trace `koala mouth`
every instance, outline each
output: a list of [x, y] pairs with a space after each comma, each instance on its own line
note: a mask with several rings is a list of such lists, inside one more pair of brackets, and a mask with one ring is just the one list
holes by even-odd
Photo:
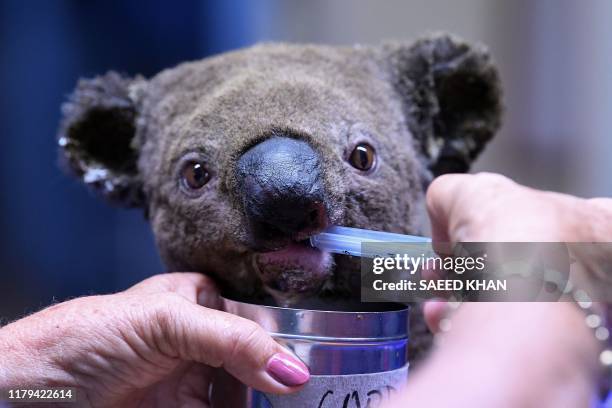
[[299, 242], [293, 242], [279, 250], [257, 253], [254, 257], [254, 267], [266, 290], [276, 301], [281, 306], [288, 306], [309, 295], [316, 293], [332, 274], [332, 258], [330, 254], [311, 247], [304, 241]]

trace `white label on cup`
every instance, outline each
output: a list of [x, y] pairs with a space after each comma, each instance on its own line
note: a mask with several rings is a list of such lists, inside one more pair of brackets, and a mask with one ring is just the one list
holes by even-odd
[[313, 375], [305, 387], [299, 392], [289, 395], [280, 395], [264, 394], [271, 408], [295, 408], [299, 407], [310, 408], [375, 408], [380, 406], [400, 389], [406, 383], [408, 372], [408, 363], [404, 367], [396, 370], [378, 373], [349, 375], [329, 376]]

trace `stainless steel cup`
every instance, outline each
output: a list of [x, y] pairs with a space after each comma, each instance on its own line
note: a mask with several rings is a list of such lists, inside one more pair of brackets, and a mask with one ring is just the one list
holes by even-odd
[[226, 407], [231, 408], [332, 407], [375, 407], [405, 382], [407, 374], [408, 310], [404, 305], [387, 304], [381, 305], [363, 304], [369, 311], [334, 311], [297, 309], [258, 305], [223, 299], [224, 309], [228, 312], [257, 322], [280, 343], [294, 352], [310, 368], [311, 380], [300, 392], [287, 396], [267, 395], [243, 385], [224, 371], [219, 369], [213, 382], [211, 398], [214, 408]]

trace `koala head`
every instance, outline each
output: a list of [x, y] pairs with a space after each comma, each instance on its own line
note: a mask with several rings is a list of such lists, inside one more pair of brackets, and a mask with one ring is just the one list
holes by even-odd
[[142, 207], [149, 218], [163, 260], [171, 271], [199, 271], [213, 276], [224, 291], [252, 299], [268, 294], [294, 296], [313, 295], [355, 296], [359, 276], [355, 258], [327, 254], [309, 247], [304, 241], [330, 224], [404, 233], [419, 233], [416, 210], [431, 179], [439, 174], [465, 171], [499, 127], [501, 107], [498, 74], [483, 46], [471, 46], [449, 35], [438, 35], [407, 44], [396, 43], [373, 47], [357, 46], [348, 48], [302, 45], [267, 44], [180, 65], [162, 72], [150, 79], [124, 77], [112, 72], [90, 80], [81, 80], [63, 110], [64, 119], [59, 132], [60, 151], [70, 171], [109, 200], [125, 206]]

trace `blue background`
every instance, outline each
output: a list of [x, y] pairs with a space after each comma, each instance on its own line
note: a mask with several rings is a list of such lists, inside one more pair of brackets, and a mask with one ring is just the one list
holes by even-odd
[[0, 226], [0, 317], [10, 319], [38, 309], [52, 301], [90, 293], [104, 293], [120, 290], [152, 274], [163, 271], [150, 231], [140, 210], [116, 210], [95, 197], [75, 180], [64, 175], [57, 166], [56, 132], [60, 118], [60, 105], [71, 91], [79, 77], [90, 77], [112, 69], [129, 74], [143, 73], [146, 77], [185, 60], [196, 59], [218, 52], [247, 45], [253, 42], [248, 16], [265, 8], [266, 3], [235, 0], [219, 2], [181, 1], [179, 7], [168, 1], [9, 1], [0, 2]]
[[497, 171], [529, 186], [584, 196], [612, 196], [612, 139], [609, 132], [612, 127], [612, 23], [612, 1], [590, 0], [588, 6], [573, 0], [525, 0], [501, 1], [479, 0], [307, 0], [194, 0], [170, 1], [0, 0], [0, 319], [9, 320], [42, 307], [54, 300], [91, 293], [105, 293], [122, 289], [147, 276], [163, 271], [148, 227], [140, 212], [112, 208], [58, 170], [55, 140], [61, 105], [80, 77], [91, 77], [113, 69], [129, 75], [140, 73], [148, 77], [175, 64], [263, 41], [288, 41], [347, 45], [357, 43], [376, 44], [389, 39], [408, 41], [432, 31], [451, 31], [472, 42], [486, 43], [499, 68], [504, 89], [506, 111], [502, 129], [475, 164], [474, 171]]
[[119, 291], [146, 277], [163, 271], [149, 228], [140, 211], [115, 209], [93, 196], [76, 181], [62, 174], [57, 165], [56, 132], [60, 117], [60, 107], [79, 77], [90, 77], [113, 69], [131, 75], [139, 73], [149, 76], [175, 64], [265, 40], [317, 42], [332, 44], [377, 43], [384, 39], [408, 39], [435, 30], [452, 31], [469, 40], [487, 43], [500, 69], [505, 91], [506, 116], [503, 129], [474, 168], [503, 173], [524, 184], [584, 196], [612, 196], [612, 136], [612, 70], [612, 1], [590, 0], [587, 5], [573, 0], [518, 0], [508, 1], [472, 0], [307, 0], [194, 0], [168, 1], [0, 0], [0, 324], [54, 302], [78, 295]]

